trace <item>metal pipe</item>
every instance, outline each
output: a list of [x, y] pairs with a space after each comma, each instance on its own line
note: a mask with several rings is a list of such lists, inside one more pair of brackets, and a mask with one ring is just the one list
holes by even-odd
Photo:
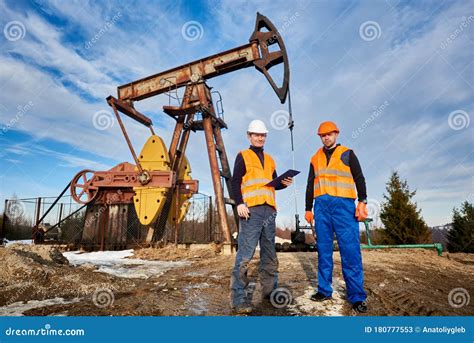
[[60, 221], [46, 230], [45, 233], [45, 234], [49, 232], [51, 230], [57, 227], [62, 223], [81, 210], [86, 206], [88, 205], [86, 204], [85, 204], [73, 212], [71, 213]]
[[439, 257], [441, 256], [443, 251], [442, 243], [424, 244], [414, 244], [392, 245], [372, 245], [369, 232], [369, 222], [374, 221], [370, 218], [367, 218], [364, 222], [365, 228], [366, 230], [367, 244], [360, 244], [361, 249], [382, 249], [401, 248], [405, 248], [409, 249], [414, 248], [421, 248], [436, 249]]
[[36, 229], [39, 225], [49, 213], [59, 200], [64, 194], [70, 186], [71, 184], [71, 182], [68, 183], [68, 184], [63, 190], [60, 194], [54, 201], [44, 214], [43, 214], [40, 219], [41, 198], [38, 198], [38, 208], [35, 227]]
[[437, 250], [438, 256], [442, 255], [443, 248], [441, 243], [434, 243], [432, 244], [417, 244], [395, 245], [365, 245], [361, 244], [361, 249], [382, 249], [401, 248], [405, 248], [409, 249], [416, 248], [426, 248], [431, 249], [433, 248]]
[[130, 151], [138, 169], [139, 169], [139, 175], [143, 174], [143, 169], [140, 163], [134, 150], [124, 125], [122, 121], [115, 105], [115, 103], [112, 103], [112, 108], [123, 134]]
[[[7, 237], [6, 236], [6, 229], [8, 214], [7, 216], [8, 210], [7, 208], [9, 204], [7, 199], [5, 199], [4, 211], [2, 225], [0, 231], [0, 239], [3, 243], [3, 238]], [[1, 246], [1, 241], [0, 244]]]
[[174, 219], [175, 233], [175, 243], [174, 241], [176, 248], [178, 245], [178, 225], [179, 207], [179, 198], [180, 196], [179, 187], [180, 186], [176, 187], [175, 210], [174, 208], [175, 215]]

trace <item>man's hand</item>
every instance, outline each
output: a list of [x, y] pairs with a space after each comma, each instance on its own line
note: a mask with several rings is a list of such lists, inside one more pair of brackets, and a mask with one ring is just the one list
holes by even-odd
[[248, 207], [247, 208], [246, 204], [240, 204], [237, 206], [237, 210], [239, 217], [241, 217], [247, 219], [250, 217], [250, 213]]
[[284, 179], [280, 182], [286, 187], [287, 187], [291, 185], [292, 183], [292, 178], [290, 177], [288, 177]]
[[311, 212], [313, 211], [306, 211], [305, 214], [305, 220], [311, 225], [313, 225], [314, 217], [313, 213]]
[[355, 216], [359, 222], [360, 222], [364, 221], [367, 217], [368, 216], [368, 212], [366, 204], [362, 202], [359, 202], [356, 209], [355, 214]]

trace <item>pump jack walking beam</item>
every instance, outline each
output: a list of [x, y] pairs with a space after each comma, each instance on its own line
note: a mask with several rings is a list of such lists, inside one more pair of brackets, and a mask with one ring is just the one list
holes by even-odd
[[[181, 66], [134, 81], [118, 87], [118, 99], [128, 102], [142, 100], [160, 94], [168, 92], [171, 86], [178, 88], [185, 86], [190, 82], [205, 80], [237, 70], [249, 67], [253, 65], [264, 74], [282, 103], [284, 103], [288, 92], [289, 76], [289, 64], [285, 46], [279, 32], [267, 17], [257, 13], [255, 29], [249, 40], [249, 43]], [[276, 85], [269, 72], [270, 68], [284, 62], [284, 71], [283, 82], [281, 86]], [[270, 52], [268, 47], [276, 43], [281, 50]], [[261, 31], [264, 27], [267, 31]]]

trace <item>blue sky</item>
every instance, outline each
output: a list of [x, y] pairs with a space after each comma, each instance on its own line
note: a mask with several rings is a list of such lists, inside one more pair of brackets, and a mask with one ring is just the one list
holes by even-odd
[[[283, 36], [290, 60], [292, 101], [295, 124], [295, 167], [303, 172], [293, 188], [278, 192], [279, 225], [290, 225], [296, 208], [290, 196], [296, 192], [299, 213], [303, 214], [306, 177], [310, 158], [321, 144], [314, 132], [321, 121], [334, 120], [342, 130], [338, 141], [356, 151], [366, 177], [370, 209], [375, 214], [382, 203], [385, 184], [394, 169], [417, 191], [415, 200], [429, 226], [450, 222], [452, 208], [467, 200], [474, 201], [474, 133], [472, 120], [474, 112], [474, 1], [135, 1], [88, 2], [84, 1], [0, 1], [0, 107], [0, 202], [16, 193], [19, 198], [57, 195], [78, 171], [83, 169], [106, 170], [121, 162], [133, 162], [117, 123], [108, 121], [104, 130], [97, 121], [97, 112], [110, 111], [104, 99], [110, 94], [115, 95], [117, 86], [248, 42], [258, 11], [270, 18]], [[223, 133], [231, 163], [238, 151], [248, 146], [245, 133], [249, 120], [262, 119], [270, 129], [265, 150], [275, 157], [280, 173], [292, 166], [289, 131], [279, 126], [278, 116], [288, 108], [281, 104], [263, 76], [252, 67], [209, 80], [208, 84], [222, 94], [226, 120], [230, 129]], [[187, 152], [195, 178], [199, 179], [201, 192], [213, 194], [203, 134], [193, 134]], [[175, 123], [160, 111], [169, 100], [165, 95], [137, 102], [135, 107], [152, 118], [156, 131], [168, 144]], [[139, 151], [148, 137], [148, 130], [125, 118], [135, 149]], [[200, 24], [197, 40], [186, 37], [182, 29], [192, 20]]]

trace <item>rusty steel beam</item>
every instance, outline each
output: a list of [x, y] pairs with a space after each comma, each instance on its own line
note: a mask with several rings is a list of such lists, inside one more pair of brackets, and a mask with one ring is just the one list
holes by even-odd
[[132, 188], [104, 188], [100, 190], [97, 196], [94, 200], [93, 205], [102, 204], [100, 205], [108, 204], [133, 204], [133, 197], [135, 193]]
[[[176, 120], [177, 120], [169, 150], [169, 156], [171, 164], [173, 167], [176, 153], [181, 138], [184, 125], [184, 115], [186, 112], [186, 118], [188, 121], [193, 119], [194, 115], [194, 112], [187, 113], [190, 108], [196, 109], [195, 105], [191, 103], [193, 98], [193, 94], [197, 94], [197, 91], [193, 83], [186, 86], [183, 98], [182, 103], [178, 108]], [[188, 138], [186, 138], [187, 143]], [[180, 115], [180, 111], [182, 111]], [[166, 108], [165, 111], [166, 114]]]
[[[114, 187], [118, 188], [123, 187], [140, 187], [144, 185], [138, 180], [139, 175], [137, 172], [119, 171], [96, 171], [89, 185], [91, 189], [102, 188], [109, 188]], [[151, 179], [147, 185], [147, 187], [170, 188], [174, 186], [176, 174], [172, 171], [148, 171]]]
[[109, 106], [114, 107], [121, 112], [131, 118], [148, 127], [152, 126], [152, 121], [150, 118], [143, 114], [139, 112], [135, 109], [123, 101], [120, 100], [110, 95], [106, 99]]
[[117, 108], [113, 102], [111, 105], [117, 120], [119, 124], [127, 144], [138, 169], [141, 175], [142, 173], [143, 175], [143, 169], [140, 163], [134, 150], [127, 132], [118, 112]]
[[41, 206], [41, 198], [40, 196], [37, 200], [36, 217], [35, 228], [37, 228], [40, 223]]
[[61, 223], [65, 222], [66, 220], [70, 218], [81, 210], [86, 206], [87, 206], [85, 203], [84, 205], [80, 207], [68, 215], [60, 221], [54, 225], [49, 228], [44, 232], [45, 234], [57, 227], [59, 227]]
[[[257, 13], [255, 28], [247, 44], [216, 54], [186, 64], [160, 73], [156, 74], [122, 85], [118, 87], [118, 98], [130, 104], [136, 101], [177, 89], [191, 83], [205, 81], [216, 76], [221, 75], [254, 65], [267, 79], [282, 103], [286, 101], [289, 85], [289, 63], [285, 45], [279, 32], [270, 20], [261, 14]], [[278, 86], [269, 73], [270, 68], [283, 62], [284, 71], [282, 85]], [[270, 45], [278, 45], [279, 50], [269, 49]]]
[[211, 173], [216, 201], [219, 217], [220, 227], [223, 232], [225, 239], [227, 243], [231, 242], [231, 234], [227, 219], [227, 216], [224, 199], [224, 195], [221, 182], [221, 178], [216, 151], [216, 146], [212, 122], [212, 118], [215, 112], [214, 112], [212, 100], [209, 89], [204, 83], [198, 85], [200, 101], [203, 105], [207, 103], [209, 110], [203, 113], [203, 125], [210, 164]]
[[[37, 217], [36, 221], [35, 228], [38, 228], [39, 225], [49, 213], [56, 204], [64, 194], [69, 188], [71, 183], [69, 183], [63, 190], [59, 195], [54, 201], [51, 205], [41, 217], [39, 217], [39, 210], [37, 213]], [[39, 209], [41, 206], [41, 198], [38, 198], [39, 202]]]
[[225, 242], [231, 242], [231, 238], [230, 229], [227, 220], [227, 216], [225, 207], [224, 198], [221, 182], [214, 140], [211, 117], [209, 115], [203, 119], [203, 123], [205, 136], [209, 159], [210, 161], [211, 173], [216, 199], [216, 203], [219, 215], [220, 228], [224, 232]]
[[[219, 149], [217, 149], [221, 163], [223, 175], [226, 185], [229, 196], [231, 199], [235, 199], [234, 196], [232, 186], [232, 175], [225, 148], [224, 143], [222, 136], [220, 127], [216, 126], [214, 129], [214, 134], [216, 143]], [[235, 223], [236, 223], [237, 231], [239, 230], [239, 218], [237, 210], [237, 206], [233, 203], [232, 207]]]
[[245, 45], [189, 63], [185, 65], [168, 70], [118, 87], [118, 99], [128, 102], [142, 100], [160, 94], [167, 92], [172, 88], [178, 88], [184, 86], [189, 82], [195, 82], [207, 79], [236, 70], [252, 66], [254, 61], [260, 59], [260, 55], [257, 42], [252, 42]]
[[180, 192], [180, 194], [193, 194], [198, 192], [199, 188], [199, 181], [197, 180], [182, 180], [177, 184]]
[[181, 188], [177, 187], [175, 193], [176, 191], [175, 206], [174, 212], [175, 214], [174, 222], [175, 228], [175, 234], [174, 241], [176, 247], [178, 244], [178, 233], [179, 235], [178, 222], [179, 205], [180, 189]]
[[175, 126], [175, 127], [170, 145], [169, 150], [169, 157], [171, 166], [173, 166], [174, 161], [176, 152], [178, 145], [183, 129], [184, 123], [179, 121], [178, 121]]

